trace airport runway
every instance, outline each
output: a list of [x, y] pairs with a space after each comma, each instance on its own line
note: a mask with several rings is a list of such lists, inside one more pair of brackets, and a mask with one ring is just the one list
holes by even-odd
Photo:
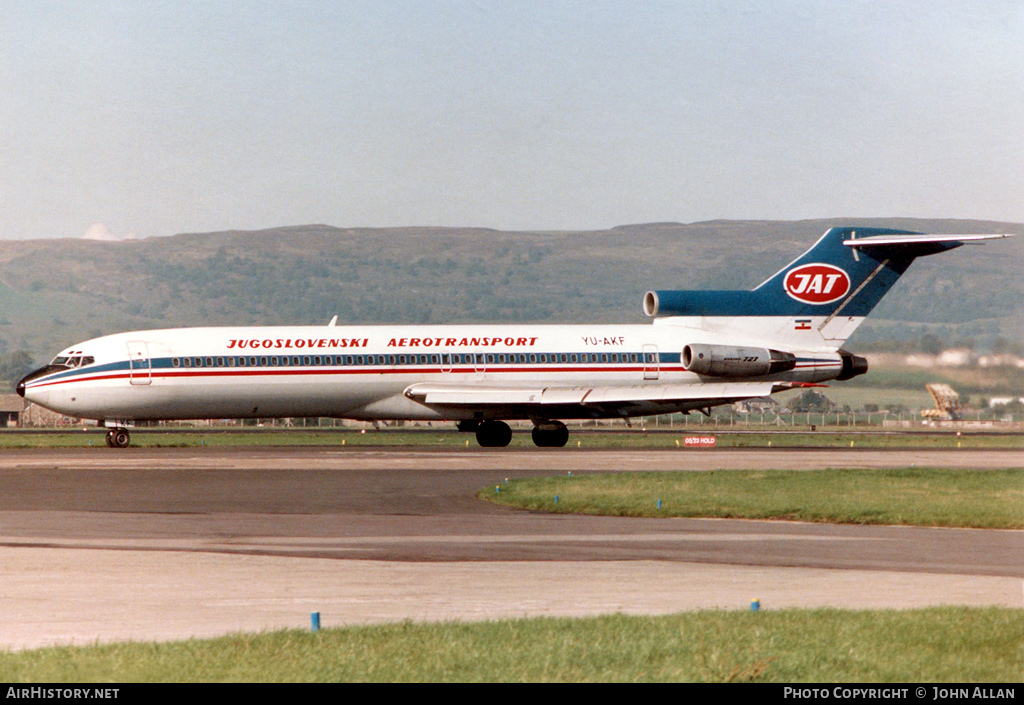
[[0, 455], [0, 649], [128, 639], [170, 639], [289, 627], [308, 628], [310, 612], [319, 611], [324, 626], [398, 620], [489, 619], [511, 616], [660, 613], [702, 608], [747, 609], [755, 597], [768, 609], [787, 606], [894, 607], [952, 604], [1024, 606], [1024, 532], [817, 525], [782, 522], [553, 516], [502, 509], [476, 499], [476, 492], [508, 477], [630, 470], [924, 466], [987, 468], [1021, 466], [1016, 451], [718, 450], [646, 451], [310, 448], [10, 450]]

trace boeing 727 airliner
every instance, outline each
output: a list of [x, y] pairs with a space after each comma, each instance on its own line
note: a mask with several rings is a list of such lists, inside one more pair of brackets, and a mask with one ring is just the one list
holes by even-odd
[[481, 447], [506, 447], [513, 435], [506, 420], [529, 419], [534, 425], [532, 437], [537, 446], [561, 447], [569, 439], [565, 419], [622, 418], [699, 410], [831, 380], [845, 380], [867, 372], [867, 360], [842, 349], [843, 344], [915, 258], [1006, 235], [932, 235], [892, 229], [832, 228], [802, 255], [752, 291], [650, 291], [642, 303], [652, 325], [516, 325], [336, 326], [183, 328], [119, 333], [76, 344], [18, 382], [17, 391], [29, 401], [70, 416], [96, 420], [108, 428], [107, 445], [125, 448], [130, 442], [128, 429], [137, 421], [204, 418], [331, 417], [365, 420], [455, 420], [460, 430], [474, 432]]

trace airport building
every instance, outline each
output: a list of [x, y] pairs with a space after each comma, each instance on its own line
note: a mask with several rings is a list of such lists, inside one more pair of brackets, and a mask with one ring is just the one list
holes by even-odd
[[0, 397], [0, 427], [16, 427], [22, 424], [22, 416], [26, 403], [18, 394], [2, 394]]

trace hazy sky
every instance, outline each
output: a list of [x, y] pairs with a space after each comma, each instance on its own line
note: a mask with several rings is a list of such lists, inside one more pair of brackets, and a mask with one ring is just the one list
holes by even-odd
[[1024, 222], [1024, 0], [898, 1], [496, 1], [116, 1], [0, 0], [0, 238], [77, 237], [107, 230], [120, 237], [319, 223], [341, 226], [447, 225], [521, 229], [590, 229], [636, 222], [877, 216], [959, 217]]

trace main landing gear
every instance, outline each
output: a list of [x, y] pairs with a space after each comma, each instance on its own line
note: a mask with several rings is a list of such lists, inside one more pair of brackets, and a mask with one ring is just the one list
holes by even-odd
[[482, 447], [504, 447], [508, 446], [511, 440], [512, 434], [510, 427], [505, 423], [501, 421], [483, 421], [478, 426], [476, 430], [476, 436], [478, 444]]
[[[492, 420], [476, 421], [472, 420], [458, 422], [458, 430], [465, 432], [475, 432], [478, 444], [482, 447], [507, 447], [512, 439], [512, 432], [508, 424], [502, 421]], [[532, 441], [539, 447], [562, 447], [566, 445], [569, 433], [567, 427], [561, 421], [544, 421], [536, 423], [532, 433]]]
[[106, 432], [106, 444], [112, 448], [127, 448], [130, 444], [130, 434], [125, 428], [112, 428]]
[[532, 431], [532, 441], [539, 447], [564, 447], [567, 442], [569, 434], [567, 427], [563, 423], [556, 421], [551, 421], [536, 425]]

